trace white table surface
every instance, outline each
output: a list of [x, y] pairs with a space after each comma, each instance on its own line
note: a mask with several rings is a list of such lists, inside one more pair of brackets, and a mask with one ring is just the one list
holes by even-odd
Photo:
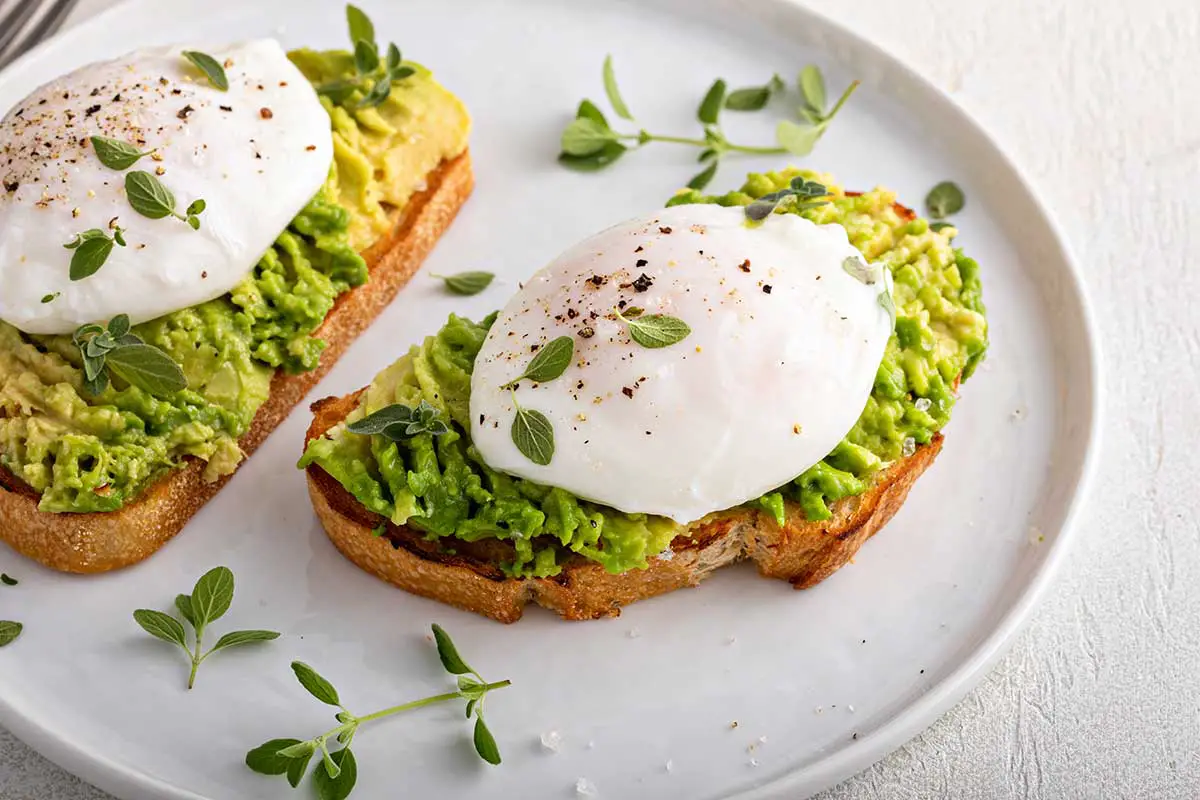
[[[1200, 311], [1200, 271], [1182, 253], [1200, 249], [1200, 108], [1196, 93], [1200, 64], [1200, 4], [1193, 0], [861, 0], [809, 3], [858, 29], [948, 90], [986, 125], [1025, 168], [1062, 223], [1082, 264], [1100, 327], [1107, 377], [1106, 419], [1101, 468], [1063, 575], [1014, 649], [990, 677], [932, 728], [878, 764], [823, 795], [822, 800], [858, 798], [1200, 798], [1200, 411]], [[0, 729], [0, 800], [105, 800], [108, 796], [65, 773]], [[82, 0], [68, 25], [86, 19], [115, 0]]]

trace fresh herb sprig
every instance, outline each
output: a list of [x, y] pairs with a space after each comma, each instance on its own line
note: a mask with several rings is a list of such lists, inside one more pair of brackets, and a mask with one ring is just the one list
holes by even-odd
[[180, 366], [159, 348], [145, 343], [140, 337], [132, 333], [128, 315], [122, 314], [113, 318], [106, 328], [97, 324], [83, 325], [74, 332], [72, 342], [79, 348], [83, 361], [86, 387], [93, 396], [100, 396], [109, 385], [110, 373], [154, 396], [166, 396], [187, 388], [188, 383]]
[[130, 144], [113, 138], [98, 136], [91, 136], [90, 142], [97, 157], [105, 167], [118, 171], [122, 171], [131, 167], [142, 158], [151, 154], [153, 150], [143, 151]]
[[510, 437], [519, 452], [536, 465], [545, 466], [552, 461], [555, 449], [555, 441], [553, 425], [541, 411], [523, 408], [518, 402], [515, 390], [510, 390], [515, 410], [515, 415], [510, 431]]
[[4, 647], [10, 644], [18, 638], [22, 632], [23, 628], [22, 623], [5, 620], [0, 620], [0, 648]]
[[512, 389], [519, 382], [526, 379], [540, 383], [545, 383], [560, 377], [570, 365], [574, 355], [574, 339], [570, 336], [560, 336], [545, 344], [537, 353], [523, 372], [517, 377], [500, 387], [502, 389]]
[[[69, 242], [63, 245], [65, 249], [73, 251], [69, 269], [69, 277], [71, 281], [78, 281], [94, 275], [107, 261], [115, 246], [125, 247], [124, 229], [116, 225], [115, 218], [111, 228], [111, 234], [102, 229], [89, 229], [78, 234]], [[42, 302], [51, 302], [44, 298]]]
[[803, 102], [798, 111], [808, 124], [802, 125], [790, 120], [782, 120], [777, 124], [776, 134], [778, 142], [794, 155], [805, 156], [809, 154], [844, 105], [860, 84], [858, 80], [852, 81], [831, 109], [826, 109], [826, 91], [824, 78], [817, 65], [808, 65], [802, 69], [798, 79], [798, 83]]
[[415, 408], [401, 404], [390, 405], [346, 426], [349, 432], [361, 435], [381, 435], [393, 441], [403, 441], [422, 433], [428, 433], [435, 436], [447, 433], [449, 428], [438, 409], [422, 399]]
[[631, 307], [624, 310], [614, 309], [615, 316], [627, 325], [631, 338], [638, 344], [649, 349], [658, 349], [678, 343], [689, 336], [692, 330], [683, 320], [669, 315], [657, 314], [645, 315], [643, 308]]
[[212, 56], [199, 51], [184, 51], [183, 56], [199, 70], [203, 73], [212, 86], [223, 92], [228, 91], [229, 87], [228, 78], [223, 65]]
[[337, 104], [346, 103], [356, 91], [363, 96], [356, 103], [356, 108], [368, 108], [380, 105], [389, 97], [394, 83], [402, 80], [415, 73], [415, 69], [403, 63], [401, 51], [395, 43], [389, 43], [385, 54], [381, 56], [373, 24], [367, 14], [353, 4], [346, 4], [346, 14], [353, 55], [355, 74], [353, 78], [336, 80], [317, 87], [316, 92]]
[[184, 214], [180, 214], [176, 209], [176, 199], [171, 191], [153, 174], [142, 170], [136, 170], [126, 174], [125, 183], [127, 198], [134, 210], [142, 216], [156, 220], [170, 216], [185, 222], [194, 230], [198, 230], [200, 226], [199, 216], [206, 208], [206, 202], [202, 199], [197, 199], [188, 206]]
[[[318, 800], [345, 800], [354, 789], [357, 779], [357, 763], [350, 748], [354, 737], [361, 725], [403, 712], [434, 704], [458, 699], [466, 700], [466, 718], [474, 716], [473, 743], [477, 754], [490, 765], [501, 764], [499, 748], [484, 719], [484, 701], [489, 692], [509, 686], [510, 680], [489, 683], [464, 661], [448, 634], [436, 623], [432, 628], [440, 660], [447, 672], [457, 677], [457, 690], [405, 703], [362, 716], [355, 715], [346, 709], [336, 688], [307, 664], [297, 661], [292, 663], [292, 670], [303, 687], [315, 698], [326, 704], [340, 709], [335, 718], [339, 725], [307, 741], [290, 738], [272, 739], [248, 752], [244, 761], [252, 771], [266, 775], [285, 775], [293, 789], [301, 783], [313, 758], [319, 753], [320, 764], [311, 773]], [[342, 747], [331, 751], [330, 745], [335, 742]]]
[[[810, 65], [801, 73], [800, 86], [804, 101], [802, 113], [810, 124], [801, 125], [789, 120], [782, 120], [777, 127], [775, 146], [755, 146], [735, 144], [729, 140], [720, 127], [720, 112], [724, 107], [739, 110], [756, 110], [765, 107], [771, 96], [783, 89], [783, 81], [776, 76], [764, 86], [745, 88], [727, 94], [727, 84], [722, 78], [714, 81], [698, 106], [697, 117], [703, 128], [703, 137], [682, 137], [649, 133], [644, 127], [636, 133], [623, 133], [613, 128], [603, 113], [592, 101], [585, 99], [578, 106], [575, 118], [568, 124], [561, 137], [560, 163], [578, 170], [595, 171], [613, 163], [630, 150], [656, 142], [702, 147], [698, 160], [707, 166], [687, 183], [689, 188], [701, 190], [714, 178], [721, 159], [730, 153], [772, 155], [789, 153], [801, 156], [808, 155], [817, 141], [858, 85], [857, 80], [849, 86], [831, 110], [825, 111], [824, 83], [818, 68]], [[619, 90], [611, 55], [605, 58], [602, 74], [605, 91], [610, 104], [617, 116], [628, 121], [635, 121]], [[815, 91], [814, 74], [819, 79], [820, 95]]]
[[[930, 217], [940, 221], [961, 211], [965, 205], [965, 195], [960, 187], [952, 181], [941, 181], [930, 190], [925, 199], [925, 205]], [[950, 223], [942, 223], [943, 228]]]
[[755, 223], [763, 221], [784, 201], [792, 200], [792, 207], [798, 210], [802, 210], [828, 204], [830, 201], [822, 198], [828, 197], [829, 191], [823, 184], [797, 176], [783, 189], [760, 197], [745, 207], [745, 214], [748, 220]]
[[766, 84], [762, 86], [741, 88], [730, 92], [725, 100], [725, 108], [734, 111], [755, 111], [763, 109], [773, 96], [786, 90], [786, 82], [776, 73]]
[[494, 273], [483, 271], [468, 271], [449, 275], [432, 274], [431, 277], [443, 280], [447, 289], [456, 295], [470, 296], [481, 293], [492, 283], [495, 277]]
[[216, 567], [200, 577], [190, 595], [181, 594], [176, 597], [175, 605], [184, 621], [192, 627], [194, 644], [189, 644], [184, 624], [175, 617], [157, 610], [140, 609], [133, 612], [134, 619], [146, 632], [157, 638], [179, 646], [187, 655], [192, 665], [186, 688], [191, 689], [194, 685], [199, 667], [210, 655], [221, 650], [254, 642], [270, 641], [279, 637], [280, 633], [267, 630], [242, 630], [224, 634], [208, 651], [203, 651], [203, 636], [208, 625], [222, 617], [230, 608], [234, 593], [234, 575], [227, 567]]

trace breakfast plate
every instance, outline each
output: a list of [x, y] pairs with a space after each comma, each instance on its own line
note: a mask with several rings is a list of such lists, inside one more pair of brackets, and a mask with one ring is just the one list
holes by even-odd
[[[92, 578], [63, 576], [0, 548], [0, 568], [20, 582], [0, 589], [0, 616], [24, 623], [21, 639], [0, 651], [0, 723], [65, 768], [122, 798], [288, 797], [288, 786], [247, 770], [245, 752], [269, 738], [323, 731], [331, 717], [295, 683], [288, 663], [302, 659], [336, 684], [346, 705], [363, 711], [451, 690], [428, 633], [432, 622], [446, 627], [474, 668], [513, 685], [488, 697], [488, 723], [505, 758], [495, 769], [475, 759], [460, 708], [441, 705], [378, 722], [355, 740], [359, 797], [446, 796], [770, 797], [812, 793], [861, 770], [920, 731], [965, 694], [1005, 652], [1064, 557], [1096, 452], [1100, 390], [1098, 355], [1082, 281], [1056, 225], [1016, 166], [962, 109], [898, 61], [820, 16], [785, 0], [746, 4], [718, 0], [591, 3], [363, 2], [382, 37], [391, 37], [464, 100], [475, 121], [470, 144], [478, 187], [422, 270], [310, 395], [310, 399], [353, 392], [455, 312], [478, 319], [499, 307], [527, 276], [569, 245], [604, 227], [659, 208], [695, 170], [695, 153], [665, 147], [633, 153], [596, 175], [567, 171], [556, 163], [560, 134], [581, 97], [602, 95], [599, 64], [612, 52], [625, 98], [644, 124], [664, 131], [693, 126], [696, 100], [718, 74], [737, 87], [820, 63], [833, 87], [860, 78], [861, 87], [802, 166], [832, 173], [848, 188], [892, 187], [902, 202], [917, 208], [931, 186], [951, 178], [967, 192], [957, 240], [982, 266], [991, 342], [987, 359], [964, 390], [940, 455], [894, 520], [848, 566], [808, 592], [756, 578], [751, 567], [724, 570], [700, 587], [631, 605], [618, 618], [571, 624], [537, 611], [510, 627], [398, 591], [341, 559], [314, 516], [296, 463], [310, 415], [297, 409], [184, 532], [143, 564]], [[274, 35], [287, 46], [342, 47], [341, 3], [273, 0], [248, 5], [181, 0], [166, 14], [153, 0], [131, 0], [36, 49], [0, 75], [0, 108], [7, 109], [38, 85], [74, 67], [137, 48], [180, 42], [215, 47], [232, 40]], [[179, 653], [145, 636], [130, 616], [135, 608], [163, 608], [218, 563], [236, 574], [236, 600], [221, 625], [282, 631], [275, 643], [225, 653], [205, 665], [190, 692]], [[747, 172], [782, 168], [787, 157], [754, 155], [725, 159], [709, 190], [735, 189]], [[496, 291], [458, 298], [429, 275], [484, 269], [498, 274]], [[776, 114], [746, 114], [727, 121], [727, 131], [747, 140], [772, 140]]]

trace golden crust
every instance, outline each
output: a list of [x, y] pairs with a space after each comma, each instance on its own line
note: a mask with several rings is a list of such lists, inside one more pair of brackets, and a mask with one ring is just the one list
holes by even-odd
[[[819, 583], [852, 559], [860, 547], [898, 512], [913, 484], [940, 452], [943, 439], [938, 433], [929, 444], [877, 474], [867, 493], [834, 503], [832, 519], [819, 522], [807, 521], [797, 504], [788, 502], [785, 523], [781, 528], [770, 515], [755, 509], [743, 508], [714, 516], [694, 525], [671, 542], [672, 559], [652, 558], [648, 568], [613, 576], [596, 563], [582, 559], [569, 563], [553, 578], [515, 579], [506, 577], [495, 565], [506, 555], [503, 543], [456, 543], [453, 555], [411, 528], [394, 525], [363, 507], [340, 484], [315, 464], [306, 470], [310, 497], [325, 531], [338, 550], [361, 568], [404, 590], [507, 623], [518, 621], [531, 601], [574, 621], [619, 615], [621, 606], [688, 586], [694, 586], [718, 567], [744, 560], [754, 560], [762, 576], [788, 580], [799, 590]], [[305, 441], [319, 437], [358, 405], [360, 393], [322, 400], [313, 405], [314, 417]], [[373, 533], [382, 524], [386, 527], [382, 536]]]
[[[191, 458], [189, 464], [150, 487], [142, 497], [114, 513], [48, 514], [37, 510], [38, 495], [6, 469], [0, 469], [0, 502], [0, 537], [17, 551], [45, 565], [65, 572], [96, 573], [131, 565], [145, 559], [176, 534], [195, 513], [220, 490], [229, 476], [211, 484], [202, 480], [203, 462]], [[465, 153], [443, 163], [428, 178], [426, 191], [414, 196], [397, 216], [394, 230], [363, 253], [370, 268], [370, 282], [341, 296], [317, 333], [328, 345], [316, 370], [298, 375], [275, 374], [268, 401], [259, 410], [249, 430], [238, 443], [249, 457], [341, 356], [345, 349], [376, 317], [417, 270], [474, 188], [469, 153]]]

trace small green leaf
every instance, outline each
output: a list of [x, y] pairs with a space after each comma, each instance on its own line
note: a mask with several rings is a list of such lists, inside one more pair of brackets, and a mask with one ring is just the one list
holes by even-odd
[[187, 207], [185, 214], [189, 216], [189, 217], [198, 215], [202, 213], [206, 210], [206, 201], [202, 199], [197, 199]]
[[75, 248], [69, 265], [69, 277], [72, 282], [82, 280], [93, 275], [102, 267], [109, 257], [114, 247], [115, 241], [102, 233], [97, 237], [84, 238]]
[[135, 621], [148, 633], [164, 641], [175, 643], [187, 651], [186, 634], [181, 623], [173, 617], [159, 611], [147, 609], [138, 609], [133, 614]]
[[[322, 739], [320, 748], [321, 750], [324, 770], [323, 771], [329, 778], [336, 779], [339, 775], [341, 771], [340, 763], [334, 761], [327, 747], [327, 743]], [[318, 773], [323, 772], [318, 767]]]
[[942, 181], [932, 188], [925, 199], [925, 205], [930, 216], [936, 220], [941, 220], [962, 210], [965, 204], [965, 196], [960, 187], [950, 181]]
[[561, 137], [561, 147], [564, 154], [575, 156], [587, 156], [596, 154], [603, 150], [606, 144], [616, 141], [617, 134], [605, 125], [589, 117], [578, 117], [568, 124]]
[[577, 156], [564, 153], [560, 153], [558, 161], [564, 166], [580, 172], [593, 172], [608, 166], [621, 157], [629, 148], [617, 141], [610, 141], [599, 151], [587, 156]]
[[191, 599], [190, 595], [184, 594], [178, 594], [175, 600], [176, 608], [188, 623], [195, 626], [195, 619], [192, 610]]
[[0, 648], [9, 645], [19, 637], [23, 629], [23, 625], [19, 622], [0, 620]]
[[605, 128], [609, 128], [609, 123], [601, 110], [590, 100], [583, 99], [577, 109], [576, 118], [583, 118], [590, 119], [599, 125]]
[[932, 231], [939, 232], [948, 228], [955, 228], [954, 223], [940, 221], [931, 223], [929, 227]]
[[574, 339], [570, 336], [560, 336], [550, 341], [539, 350], [522, 374], [508, 383], [503, 388], [510, 387], [522, 380], [527, 379], [541, 383], [549, 382], [561, 376], [569, 366], [574, 354]]
[[389, 43], [387, 51], [386, 62], [386, 66], [389, 73], [393, 73], [401, 66], [402, 60], [401, 51], [395, 43]]
[[306, 740], [304, 741], [297, 741], [296, 743], [282, 747], [277, 752], [278, 755], [285, 758], [298, 758], [311, 757], [315, 752], [317, 748], [317, 743], [313, 740]]
[[221, 91], [228, 91], [229, 87], [228, 79], [223, 65], [214, 58], [206, 53], [195, 51], [183, 51], [184, 57], [200, 70], [214, 87]]
[[771, 91], [767, 86], [738, 89], [730, 93], [726, 99], [725, 108], [736, 111], [755, 111], [763, 109], [769, 101], [771, 96]]
[[357, 421], [347, 425], [347, 430], [352, 433], [360, 435], [374, 435], [382, 433], [388, 427], [395, 424], [408, 424], [412, 419], [413, 409], [402, 404], [393, 404], [380, 409]]
[[434, 635], [439, 657], [445, 669], [451, 674], [462, 675], [473, 671], [461, 657], [448, 633], [440, 625], [432, 624], [432, 631]]
[[456, 294], [466, 296], [478, 294], [488, 288], [495, 278], [494, 273], [483, 271], [466, 271], [447, 276], [437, 275], [431, 276], [443, 280], [447, 289]]
[[631, 336], [635, 342], [649, 349], [656, 349], [666, 347], [678, 343], [690, 335], [691, 329], [685, 322], [675, 317], [659, 314], [643, 315], [635, 319], [625, 319]]
[[501, 761], [501, 756], [494, 738], [487, 727], [482, 716], [477, 716], [474, 728], [473, 740], [476, 751], [483, 760], [493, 765], [499, 765]]
[[776, 137], [779, 145], [794, 155], [801, 156], [809, 155], [824, 130], [817, 126], [802, 126], [790, 120], [781, 120], [778, 124], [776, 130]]
[[188, 383], [181, 367], [160, 349], [154, 346], [145, 344], [123, 345], [107, 354], [106, 363], [110, 370], [129, 383], [154, 396], [165, 397], [187, 388]]
[[415, 74], [415, 69], [406, 65], [402, 65], [394, 69], [389, 70], [389, 81], [396, 82]]
[[15, 586], [19, 584], [19, 581], [5, 573], [0, 573], [0, 583], [1, 583], [7, 586]]
[[391, 88], [391, 79], [378, 79], [369, 91], [358, 104], [358, 108], [367, 108], [376, 107], [382, 104], [390, 96]]
[[131, 321], [129, 315], [123, 313], [115, 316], [110, 320], [107, 327], [107, 331], [110, 337], [114, 339], [119, 339], [129, 333], [131, 328]]
[[719, 160], [714, 158], [709, 165], [709, 166], [693, 177], [687, 184], [687, 188], [700, 191], [706, 188], [716, 174], [719, 164]]
[[798, 80], [799, 87], [807, 108], [818, 115], [823, 116], [827, 101], [825, 83], [820, 69], [815, 65], [807, 65], [801, 70]]
[[114, 170], [122, 171], [130, 167], [143, 157], [150, 154], [150, 151], [141, 151], [129, 144], [119, 140], [100, 136], [91, 136], [90, 141], [97, 157], [104, 166]]
[[354, 56], [355, 68], [359, 75], [368, 75], [372, 73], [379, 67], [380, 61], [377, 49], [373, 42], [358, 40], [354, 46]]
[[331, 777], [326, 769], [317, 769], [313, 775], [313, 781], [318, 800], [344, 800], [350, 795], [357, 781], [357, 767], [353, 754], [349, 748], [345, 748], [336, 752], [332, 753], [330, 757], [337, 770], [337, 777]]
[[886, 289], [878, 295], [878, 304], [888, 313], [892, 328], [895, 329], [897, 314], [897, 310], [892, 296], [890, 291]]
[[511, 430], [511, 437], [518, 450], [535, 464], [543, 466], [550, 464], [554, 453], [554, 437], [553, 428], [549, 420], [540, 411], [524, 409], [517, 407]]
[[603, 67], [603, 81], [606, 94], [615, 113], [620, 117], [627, 120], [634, 120], [620, 93], [615, 75], [612, 57], [610, 53], [605, 59]]
[[292, 788], [297, 788], [302, 780], [307, 770], [309, 764], [313, 755], [311, 751], [305, 755], [291, 760], [287, 770], [287, 779]]
[[353, 46], [361, 40], [373, 45], [377, 39], [374, 26], [368, 15], [355, 5], [347, 4], [346, 11], [350, 40]]
[[295, 739], [272, 739], [246, 753], [245, 763], [254, 772], [266, 775], [280, 775], [286, 773], [295, 759], [290, 758], [279, 755], [279, 750], [300, 743]]
[[878, 270], [872, 268], [869, 264], [865, 263], [861, 256], [849, 256], [843, 260], [843, 270], [857, 280], [865, 285], [874, 285], [878, 278]]
[[208, 571], [198, 579], [191, 596], [193, 615], [198, 628], [202, 628], [222, 617], [229, 610], [234, 594], [234, 575], [227, 567], [219, 566]]
[[318, 700], [329, 705], [340, 706], [340, 702], [337, 690], [311, 667], [304, 662], [294, 661], [291, 666], [297, 678], [303, 687]]
[[41, 304], [46, 304], [52, 302], [60, 296], [61, 296], [61, 292], [55, 292], [44, 295], [41, 299]]
[[161, 219], [175, 214], [176, 202], [174, 195], [151, 173], [138, 170], [126, 174], [125, 187], [128, 201], [135, 211], [141, 215], [151, 219]]
[[249, 643], [275, 640], [281, 635], [277, 632], [264, 630], [243, 630], [224, 634], [211, 649], [210, 653], [231, 647]]
[[727, 85], [723, 79], [717, 79], [712, 85], [706, 94], [697, 110], [697, 117], [702, 124], [709, 125], [716, 125], [719, 118], [720, 111], [724, 105]]
[[477, 706], [479, 702], [479, 698], [471, 698], [466, 705], [465, 715], [468, 720]]

